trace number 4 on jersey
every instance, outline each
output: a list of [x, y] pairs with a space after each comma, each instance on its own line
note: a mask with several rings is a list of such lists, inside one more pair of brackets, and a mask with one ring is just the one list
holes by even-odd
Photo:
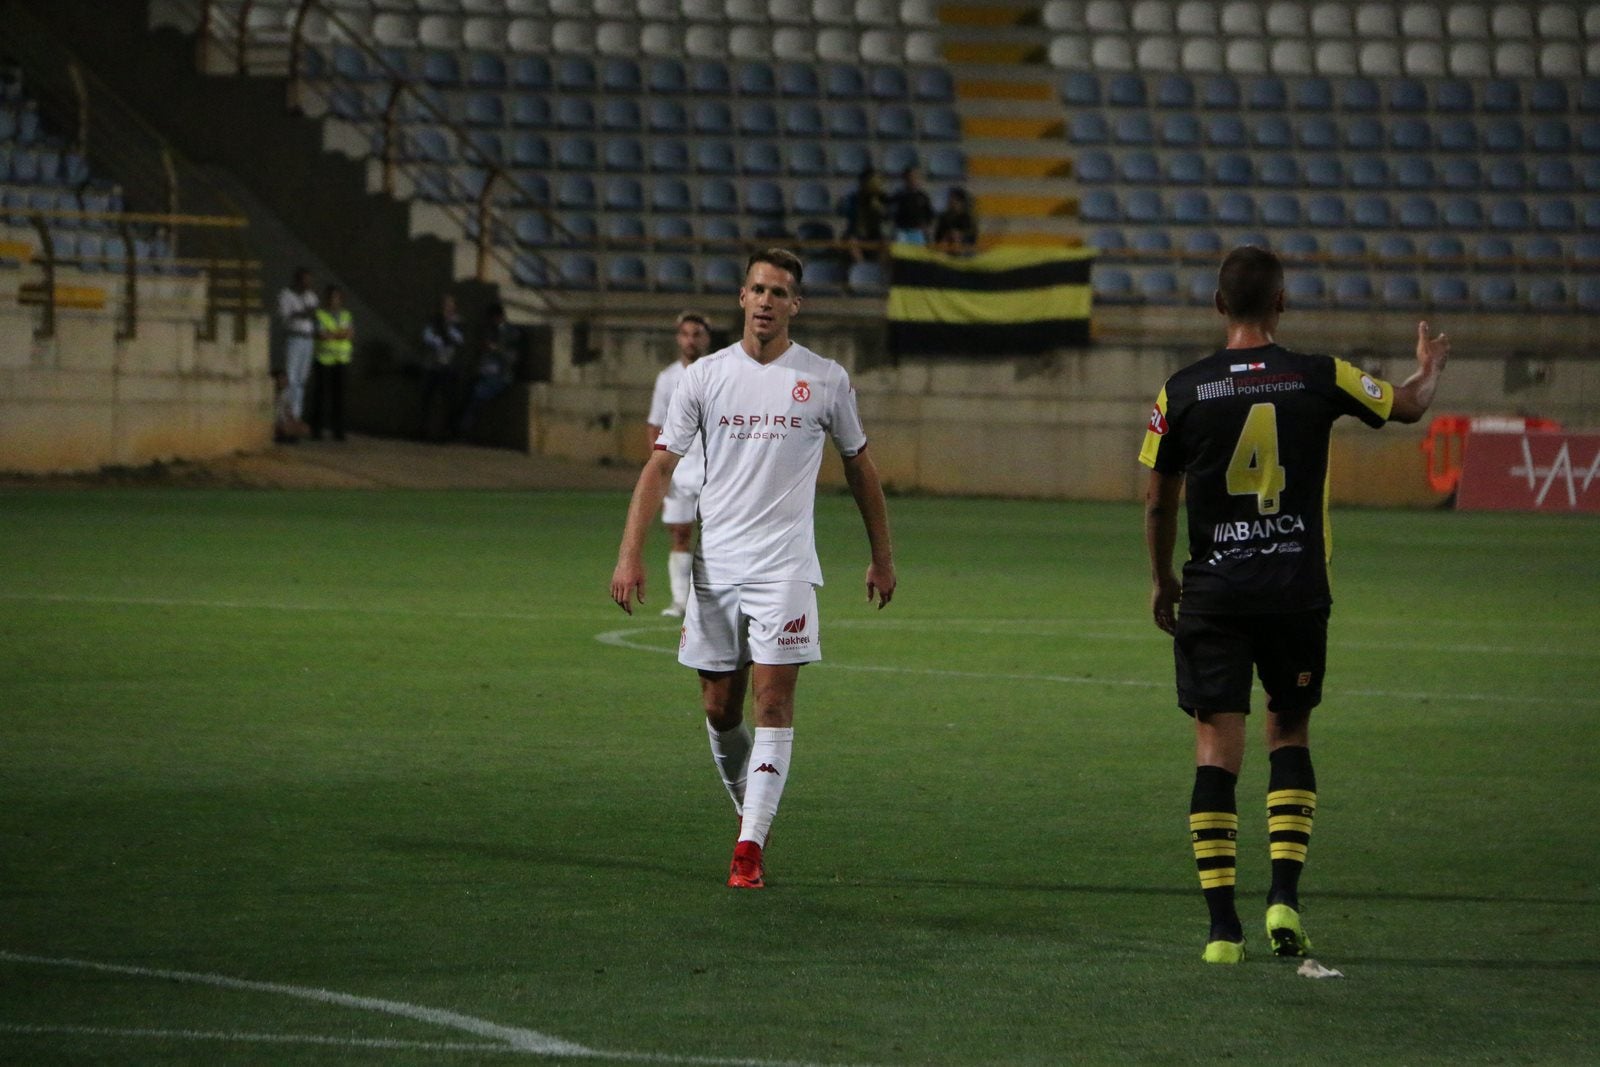
[[1286, 471], [1278, 462], [1279, 449], [1275, 405], [1267, 402], [1251, 405], [1226, 473], [1227, 490], [1230, 495], [1254, 495], [1257, 499], [1258, 513], [1264, 515], [1277, 514], [1280, 508], [1280, 495], [1286, 484]]

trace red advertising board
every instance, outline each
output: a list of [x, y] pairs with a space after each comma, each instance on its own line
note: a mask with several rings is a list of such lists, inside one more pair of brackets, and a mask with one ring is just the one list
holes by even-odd
[[1600, 433], [1529, 432], [1525, 433], [1469, 433], [1466, 438], [1456, 505], [1460, 510], [1509, 510], [1563, 512], [1600, 512]]

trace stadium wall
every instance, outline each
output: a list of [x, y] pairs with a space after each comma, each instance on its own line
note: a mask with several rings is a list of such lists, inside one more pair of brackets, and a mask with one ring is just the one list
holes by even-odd
[[[795, 337], [850, 368], [878, 466], [891, 488], [945, 493], [1131, 501], [1141, 498], [1146, 474], [1135, 460], [1152, 402], [1170, 373], [1206, 353], [1221, 333], [1196, 326], [1193, 310], [1116, 309], [1098, 322], [1112, 337], [1083, 350], [1063, 350], [1043, 357], [886, 361], [879, 324], [796, 320]], [[1434, 409], [1438, 412], [1544, 415], [1572, 427], [1600, 426], [1600, 360], [1593, 359], [1595, 325], [1570, 319], [1457, 316], [1448, 323], [1456, 351]], [[596, 330], [600, 359], [577, 359], [558, 329], [552, 381], [529, 387], [531, 451], [588, 462], [639, 464], [647, 454], [643, 426], [654, 376], [672, 355], [670, 333], [659, 325], [619, 322]], [[1441, 502], [1427, 482], [1421, 445], [1428, 425], [1392, 426], [1377, 434], [1347, 419], [1334, 432], [1332, 468], [1333, 501], [1346, 504], [1428, 506]], [[1396, 382], [1410, 374], [1416, 325], [1415, 313], [1384, 313], [1368, 316], [1306, 314], [1286, 323], [1282, 340], [1303, 350], [1334, 352]], [[822, 472], [825, 483], [841, 486], [843, 474], [831, 452]]]
[[196, 315], [142, 315], [136, 338], [118, 339], [116, 316], [106, 311], [58, 309], [53, 337], [35, 338], [40, 311], [16, 306], [0, 308], [0, 470], [28, 473], [72, 472], [179, 459], [205, 459], [266, 447], [271, 441], [271, 399], [265, 321], [253, 319], [246, 342], [234, 342], [225, 328], [214, 341], [196, 338]]

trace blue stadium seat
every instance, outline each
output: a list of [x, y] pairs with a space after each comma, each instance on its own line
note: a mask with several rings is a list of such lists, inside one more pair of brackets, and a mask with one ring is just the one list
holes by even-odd
[[603, 191], [603, 204], [608, 211], [629, 212], [642, 210], [644, 201], [641, 183], [634, 177], [612, 175], [605, 179]]
[[1385, 229], [1392, 225], [1393, 215], [1389, 200], [1383, 196], [1363, 196], [1356, 199], [1351, 211], [1351, 224], [1364, 229]]
[[1472, 87], [1467, 81], [1460, 79], [1450, 79], [1436, 84], [1434, 91], [1434, 110], [1443, 113], [1470, 113], [1476, 110], [1475, 96]]
[[652, 240], [658, 248], [672, 250], [692, 247], [694, 237], [692, 225], [687, 217], [680, 215], [669, 215], [663, 214], [652, 218], [651, 229]]
[[1578, 179], [1570, 160], [1563, 158], [1545, 158], [1536, 161], [1533, 182], [1534, 188], [1544, 192], [1569, 192], [1578, 187]]
[[406, 158], [425, 162], [444, 163], [453, 160], [454, 154], [444, 131], [431, 127], [412, 128], [406, 132], [405, 149]]
[[1150, 117], [1144, 113], [1118, 114], [1114, 124], [1114, 138], [1120, 144], [1137, 146], [1153, 144], [1154, 140], [1154, 131]]
[[582, 253], [570, 253], [563, 253], [557, 262], [557, 284], [565, 288], [582, 289], [592, 289], [596, 287], [598, 277], [596, 260], [592, 256]]
[[1222, 242], [1220, 234], [1213, 230], [1202, 230], [1193, 230], [1185, 235], [1182, 246], [1185, 254], [1193, 256], [1206, 256], [1220, 254], [1222, 250]]
[[1146, 107], [1146, 88], [1143, 78], [1137, 74], [1129, 72], [1112, 74], [1107, 86], [1106, 97], [1108, 105], [1119, 107]]
[[497, 93], [472, 93], [466, 97], [463, 106], [462, 120], [465, 125], [480, 127], [500, 127], [506, 124], [502, 96]]
[[505, 161], [503, 141], [499, 135], [490, 131], [476, 130], [469, 133], [466, 147], [462, 150], [462, 158], [469, 162], [497, 164]]
[[584, 56], [563, 56], [558, 59], [554, 69], [555, 87], [560, 91], [570, 93], [585, 93], [594, 91], [596, 84], [596, 75], [593, 63]]
[[1489, 221], [1493, 229], [1520, 232], [1529, 229], [1530, 217], [1527, 202], [1519, 198], [1502, 198], [1493, 203], [1490, 210]]
[[1367, 116], [1361, 116], [1347, 120], [1344, 131], [1344, 146], [1352, 151], [1380, 151], [1384, 148], [1385, 137], [1383, 124], [1377, 119]]
[[1306, 185], [1313, 188], [1341, 188], [1344, 184], [1344, 170], [1339, 158], [1332, 156], [1323, 155], [1309, 157], [1306, 161], [1304, 175]]
[[1218, 115], [1209, 119], [1206, 125], [1206, 140], [1209, 145], [1221, 148], [1247, 148], [1248, 140], [1244, 122], [1237, 115]]
[[1255, 122], [1252, 138], [1255, 145], [1260, 148], [1279, 149], [1289, 148], [1293, 142], [1292, 128], [1287, 118], [1279, 113], [1258, 117]]
[[1480, 101], [1480, 110], [1486, 113], [1496, 113], [1515, 114], [1521, 111], [1521, 96], [1519, 84], [1515, 80], [1501, 78], [1491, 80], [1483, 86]]
[[1353, 307], [1365, 306], [1371, 303], [1374, 295], [1371, 278], [1364, 274], [1342, 274], [1336, 277], [1333, 294], [1334, 303], [1340, 306]]
[[719, 178], [705, 181], [701, 184], [698, 201], [699, 210], [703, 213], [716, 214], [735, 214], [739, 209], [737, 190], [731, 181]]
[[556, 185], [556, 205], [563, 208], [585, 210], [592, 209], [595, 203], [595, 189], [593, 179], [583, 174], [564, 175]]
[[1466, 280], [1458, 276], [1444, 276], [1433, 279], [1429, 291], [1429, 303], [1438, 306], [1457, 306], [1467, 304], [1471, 298]]
[[835, 105], [828, 110], [829, 134], [836, 139], [851, 139], [866, 140], [870, 134], [866, 111], [858, 105]]
[[1425, 83], [1415, 78], [1400, 78], [1389, 83], [1388, 109], [1393, 113], [1421, 113], [1429, 110], [1428, 93]]
[[705, 269], [705, 289], [712, 292], [735, 291], [742, 285], [744, 278], [743, 265], [741, 261], [727, 258], [717, 258], [708, 262]]
[[437, 50], [429, 50], [423, 54], [420, 73], [423, 80], [432, 86], [453, 88], [461, 84], [461, 74], [458, 60], [453, 53]]
[[1420, 118], [1401, 118], [1394, 121], [1390, 128], [1390, 145], [1395, 149], [1408, 152], [1427, 152], [1432, 146], [1432, 131], [1427, 121]]
[[1109, 139], [1109, 128], [1104, 116], [1097, 112], [1079, 112], [1071, 117], [1068, 127], [1068, 138], [1073, 144], [1090, 145], [1105, 144]]
[[1469, 118], [1454, 118], [1440, 123], [1437, 128], [1436, 145], [1439, 150], [1449, 152], [1476, 152], [1478, 145], [1478, 133], [1476, 124]]
[[547, 99], [541, 96], [523, 95], [513, 95], [510, 124], [519, 128], [546, 128], [552, 125], [550, 110]]
[[900, 101], [907, 97], [909, 88], [904, 71], [898, 67], [882, 65], [873, 68], [869, 71], [867, 86], [869, 95], [878, 101]]
[[600, 84], [603, 91], [614, 93], [637, 93], [641, 91], [643, 81], [638, 63], [632, 59], [620, 56], [608, 56], [601, 59], [600, 74]]
[[1070, 71], [1063, 76], [1059, 88], [1062, 101], [1070, 107], [1076, 108], [1099, 107], [1102, 101], [1099, 79], [1095, 74], [1084, 71]]
[[705, 135], [726, 136], [733, 134], [733, 121], [731, 109], [727, 103], [719, 100], [704, 100], [696, 104], [693, 115], [693, 122], [696, 132]]
[[1299, 199], [1291, 194], [1277, 193], [1268, 195], [1263, 199], [1261, 207], [1261, 221], [1263, 225], [1276, 228], [1285, 228], [1299, 225], [1301, 216]]
[[850, 142], [832, 144], [830, 151], [832, 173], [839, 176], [855, 177], [872, 164], [871, 155], [865, 144]]
[[1170, 109], [1188, 109], [1194, 106], [1195, 92], [1192, 80], [1186, 75], [1174, 73], [1161, 75], [1157, 83], [1153, 102], [1157, 108]]
[[1325, 112], [1333, 109], [1333, 88], [1326, 78], [1318, 77], [1309, 77], [1301, 80], [1296, 84], [1294, 92], [1294, 105], [1297, 110], [1311, 112]]
[[1335, 228], [1345, 226], [1345, 204], [1342, 198], [1336, 195], [1323, 194], [1310, 197], [1306, 205], [1306, 217], [1309, 224], [1319, 228]]
[[954, 107], [946, 106], [933, 106], [922, 109], [921, 130], [923, 139], [938, 141], [958, 141], [961, 137], [961, 128], [959, 116]]
[[635, 247], [643, 244], [645, 233], [642, 219], [634, 215], [611, 215], [606, 221], [605, 232], [607, 244]]
[[846, 283], [850, 291], [858, 295], [872, 296], [886, 294], [888, 287], [888, 276], [885, 267], [876, 261], [868, 260], [851, 264], [847, 273]]
[[649, 153], [649, 169], [657, 173], [683, 173], [689, 169], [689, 154], [687, 144], [681, 140], [656, 138], [650, 142]]
[[328, 96], [329, 109], [335, 117], [349, 121], [360, 121], [371, 117], [373, 113], [366, 94], [358, 88], [351, 86], [334, 86]]
[[1293, 306], [1308, 307], [1320, 306], [1327, 299], [1323, 277], [1318, 273], [1310, 271], [1303, 271], [1289, 274], [1285, 282], [1285, 292], [1287, 299]]
[[788, 104], [784, 113], [784, 128], [787, 135], [798, 138], [821, 138], [825, 132], [823, 113], [819, 105], [807, 101]]
[[748, 141], [742, 145], [740, 153], [740, 169], [743, 174], [754, 176], [767, 176], [779, 174], [782, 169], [782, 161], [777, 143], [767, 141]]
[[589, 247], [598, 243], [598, 229], [593, 215], [570, 213], [559, 214], [554, 220], [558, 229], [557, 240], [564, 245], [578, 247]]
[[601, 107], [600, 118], [600, 128], [609, 131], [637, 131], [642, 124], [638, 103], [630, 98], [614, 98], [604, 100]]
[[1586, 155], [1600, 154], [1600, 121], [1586, 120], [1579, 131], [1579, 149]]
[[1112, 181], [1116, 176], [1116, 169], [1110, 153], [1102, 150], [1092, 149], [1078, 154], [1074, 161], [1074, 170], [1077, 180], [1083, 184], [1100, 184]]
[[774, 105], [765, 101], [744, 103], [739, 110], [739, 130], [743, 135], [761, 137], [775, 136], [780, 128], [778, 113]]
[[1254, 199], [1250, 194], [1234, 191], [1221, 194], [1216, 203], [1216, 221], [1221, 225], [1241, 226], [1254, 224], [1256, 211]]
[[1580, 235], [1574, 239], [1573, 248], [1573, 258], [1584, 263], [1600, 263], [1600, 236], [1590, 235]]
[[1350, 78], [1343, 82], [1339, 94], [1339, 104], [1342, 111], [1356, 113], [1368, 113], [1378, 111], [1380, 104], [1380, 94], [1376, 82], [1369, 78]]
[[1201, 130], [1198, 118], [1194, 115], [1186, 113], [1164, 115], [1161, 125], [1161, 142], [1168, 147], [1192, 147], [1200, 144]]
[[831, 214], [833, 209], [833, 200], [826, 185], [819, 181], [809, 181], [798, 184], [794, 189], [793, 204], [794, 213], [801, 215], [822, 216]]
[[583, 137], [563, 137], [556, 142], [555, 153], [555, 164], [558, 169], [580, 171], [592, 171], [596, 169], [596, 149], [593, 140]]
[[[806, 177], [825, 175], [828, 170], [825, 152], [822, 143], [814, 140], [795, 140], [787, 144], [787, 167], [790, 175]], [[929, 177], [933, 177], [931, 168]]]
[[1387, 163], [1379, 156], [1360, 156], [1351, 161], [1348, 174], [1349, 182], [1352, 187], [1366, 189], [1384, 188], [1388, 186], [1390, 179]]
[[1263, 159], [1259, 171], [1259, 179], [1262, 184], [1269, 187], [1280, 188], [1295, 187], [1301, 183], [1301, 174], [1298, 164], [1292, 156], [1285, 154], [1275, 154]]
[[1172, 243], [1170, 235], [1166, 230], [1147, 228], [1134, 231], [1130, 247], [1132, 252], [1149, 255], [1157, 255], [1171, 253]]
[[1538, 121], [1533, 127], [1531, 133], [1531, 147], [1535, 152], [1550, 153], [1566, 153], [1572, 149], [1571, 129], [1564, 119], [1546, 118]]
[[1131, 274], [1126, 269], [1112, 267], [1093, 269], [1091, 276], [1094, 298], [1109, 302], [1125, 302], [1133, 296], [1133, 282]]
[[552, 78], [548, 58], [537, 55], [521, 55], [512, 59], [510, 69], [510, 84], [514, 89], [530, 92], [541, 92], [549, 89], [552, 83]]
[[1288, 92], [1283, 80], [1275, 76], [1258, 76], [1251, 80], [1246, 89], [1246, 104], [1249, 109], [1278, 112], [1286, 110], [1288, 106]]
[[814, 98], [821, 95], [821, 86], [816, 67], [809, 63], [789, 62], [778, 67], [778, 90], [781, 95], [788, 97]]
[[688, 131], [689, 125], [686, 111], [683, 104], [676, 100], [668, 99], [656, 99], [648, 102], [646, 120], [647, 128], [654, 134], [682, 134]]
[[1476, 293], [1478, 302], [1486, 308], [1497, 310], [1508, 310], [1518, 307], [1521, 303], [1513, 277], [1498, 275], [1491, 275], [1477, 280]]
[[1503, 153], [1517, 153], [1522, 151], [1524, 140], [1523, 130], [1519, 120], [1503, 118], [1487, 120], [1483, 128], [1483, 147], [1486, 152], [1498, 154]]
[[586, 98], [568, 97], [559, 97], [556, 102], [554, 120], [557, 128], [571, 130], [582, 130], [593, 129], [595, 125], [595, 117], [592, 102]]
[[1129, 183], [1151, 184], [1160, 182], [1161, 176], [1160, 167], [1154, 154], [1148, 151], [1134, 151], [1123, 155], [1120, 171], [1122, 179]]
[[642, 291], [648, 288], [648, 272], [643, 259], [635, 255], [609, 256], [606, 268], [606, 289], [618, 291]]
[[1139, 287], [1141, 295], [1146, 302], [1157, 304], [1170, 304], [1178, 302], [1180, 292], [1176, 274], [1167, 268], [1157, 268], [1145, 272], [1140, 279]]
[[340, 43], [334, 45], [332, 55], [332, 69], [337, 77], [353, 81], [367, 81], [370, 76], [365, 55], [362, 51], [351, 45]]
[[1442, 161], [1440, 167], [1440, 184], [1445, 188], [1455, 190], [1475, 190], [1482, 185], [1482, 176], [1481, 169], [1476, 159], [1470, 158], [1449, 158]]
[[879, 139], [902, 140], [914, 140], [916, 136], [915, 118], [910, 108], [904, 105], [895, 104], [877, 108], [876, 127], [876, 134]]
[[1409, 275], [1386, 275], [1383, 279], [1381, 287], [1382, 301], [1386, 306], [1401, 306], [1408, 307], [1421, 305], [1421, 288], [1416, 278]]
[[737, 166], [732, 142], [720, 140], [710, 141], [697, 141], [694, 152], [695, 168], [700, 174], [725, 175], [735, 173]]
[[1537, 205], [1535, 223], [1539, 230], [1564, 233], [1576, 230], [1578, 221], [1576, 209], [1572, 201], [1564, 199], [1543, 200]]
[[645, 171], [645, 146], [636, 138], [614, 138], [605, 142], [605, 150], [601, 153], [605, 159], [605, 168], [609, 171]]
[[1528, 302], [1535, 311], [1551, 311], [1562, 310], [1567, 306], [1568, 300], [1566, 288], [1560, 279], [1552, 278], [1536, 278], [1529, 281], [1527, 290]]
[[1432, 230], [1438, 225], [1438, 211], [1431, 198], [1424, 196], [1407, 196], [1400, 204], [1398, 215], [1398, 225], [1404, 229], [1413, 230]]
[[1171, 154], [1167, 157], [1166, 180], [1172, 184], [1183, 185], [1200, 185], [1209, 180], [1204, 159], [1198, 152], [1184, 151]]
[[1213, 271], [1191, 271], [1188, 276], [1187, 288], [1190, 304], [1210, 305], [1214, 297], [1216, 277]]
[[1129, 193], [1124, 203], [1123, 216], [1127, 221], [1139, 223], [1153, 223], [1161, 221], [1164, 215], [1160, 195], [1157, 191], [1149, 189], [1138, 189]]
[[655, 179], [652, 187], [651, 206], [655, 212], [687, 214], [692, 208], [688, 186], [684, 180], [677, 178]]
[[1484, 219], [1481, 206], [1475, 198], [1467, 197], [1453, 197], [1444, 203], [1443, 214], [1444, 225], [1453, 230], [1477, 230], [1483, 226]]
[[1101, 189], [1091, 189], [1086, 191], [1080, 200], [1080, 218], [1086, 222], [1095, 223], [1116, 222], [1122, 217], [1115, 194], [1111, 190]]
[[860, 68], [846, 64], [832, 64], [825, 68], [824, 88], [827, 96], [833, 99], [860, 99], [867, 95], [865, 78]]
[[732, 80], [727, 66], [721, 62], [709, 60], [697, 60], [688, 67], [690, 78], [690, 91], [696, 95], [715, 96], [727, 95], [732, 92]]
[[658, 260], [655, 267], [654, 282], [656, 290], [664, 292], [681, 293], [693, 292], [697, 286], [691, 261], [685, 258], [671, 257]]
[[741, 95], [756, 96], [771, 96], [777, 94], [777, 77], [774, 68], [768, 63], [760, 61], [745, 61], [736, 67], [734, 73], [735, 90]]
[[931, 103], [953, 103], [955, 99], [955, 86], [952, 74], [944, 67], [919, 67], [912, 73], [912, 95], [917, 101]]
[[514, 175], [515, 192], [513, 196], [514, 202], [524, 205], [541, 206], [549, 205], [550, 200], [549, 181], [543, 174], [524, 172]]
[[1565, 259], [1565, 251], [1559, 238], [1540, 233], [1529, 238], [1524, 246], [1523, 255], [1524, 259], [1549, 262], [1558, 261]]
[[688, 88], [688, 77], [683, 63], [678, 59], [667, 57], [657, 57], [649, 60], [645, 76], [645, 84], [651, 95], [663, 94], [670, 95], [686, 92]]
[[883, 153], [883, 172], [894, 176], [901, 174], [908, 168], [921, 166], [920, 156], [915, 145], [904, 143], [890, 145]]
[[[817, 219], [806, 219], [797, 224], [795, 232], [796, 238], [801, 242], [830, 242], [834, 240], [835, 235], [833, 226], [828, 222]], [[806, 278], [806, 287], [808, 291], [813, 290], [812, 279], [808, 270]]]
[[1331, 118], [1324, 115], [1313, 115], [1300, 118], [1297, 124], [1297, 137], [1301, 148], [1314, 151], [1331, 151], [1337, 149], [1339, 140], [1337, 127]]
[[1390, 234], [1380, 237], [1375, 247], [1376, 254], [1380, 259], [1389, 261], [1410, 259], [1416, 257], [1416, 248], [1412, 238], [1403, 234]]
[[1491, 164], [1486, 177], [1486, 184], [1488, 188], [1498, 191], [1519, 191], [1526, 187], [1528, 181], [1526, 167], [1521, 159], [1497, 159]]
[[1423, 156], [1406, 155], [1396, 159], [1393, 175], [1395, 186], [1404, 189], [1430, 189], [1439, 184], [1431, 160]]
[[[1198, 190], [1183, 190], [1173, 195], [1170, 217], [1174, 223], [1192, 225], [1208, 223], [1211, 219], [1211, 203], [1206, 193]], [[1133, 214], [1132, 196], [1130, 196], [1130, 220], [1143, 221]]]
[[1207, 109], [1237, 111], [1241, 104], [1239, 88], [1236, 81], [1230, 76], [1217, 74], [1208, 76], [1201, 81], [1198, 94], [1200, 107]]
[[1600, 277], [1591, 276], [1578, 279], [1576, 287], [1575, 301], [1580, 310], [1592, 312], [1600, 312]]
[[807, 264], [805, 280], [805, 287], [808, 294], [835, 295], [843, 291], [846, 275], [844, 265], [835, 260], [818, 257]]
[[1600, 77], [1588, 77], [1581, 82], [1579, 89], [1578, 110], [1584, 113], [1591, 113], [1600, 112]]
[[1462, 259], [1466, 254], [1462, 239], [1454, 234], [1439, 234], [1429, 239], [1424, 252], [1429, 260], [1445, 261]]
[[1515, 250], [1510, 237], [1498, 235], [1486, 235], [1478, 238], [1473, 254], [1475, 259], [1482, 262], [1510, 262], [1515, 256]]
[[1127, 247], [1127, 242], [1122, 230], [1115, 227], [1102, 227], [1092, 232], [1089, 236], [1087, 243], [1090, 247], [1106, 253], [1121, 251]]
[[702, 236], [706, 242], [715, 244], [734, 245], [741, 243], [742, 237], [738, 219], [725, 215], [706, 218], [702, 220]]

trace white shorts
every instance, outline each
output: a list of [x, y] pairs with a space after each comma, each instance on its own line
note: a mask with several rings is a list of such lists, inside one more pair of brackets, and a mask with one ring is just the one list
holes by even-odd
[[752, 662], [767, 664], [796, 664], [820, 661], [820, 627], [815, 586], [803, 580], [726, 586], [705, 587], [696, 582], [689, 599], [680, 642], [679, 663], [696, 669], [721, 672], [732, 671]]
[[672, 525], [691, 524], [698, 518], [698, 502], [703, 484], [703, 471], [686, 467], [681, 461], [674, 471], [662, 508], [662, 523]]

